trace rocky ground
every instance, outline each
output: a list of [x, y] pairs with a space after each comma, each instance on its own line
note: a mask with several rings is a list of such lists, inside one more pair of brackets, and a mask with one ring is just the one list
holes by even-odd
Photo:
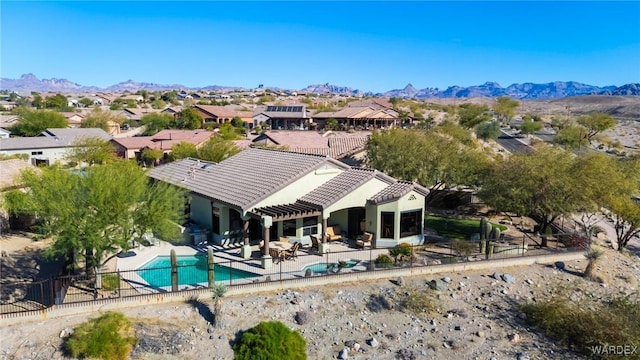
[[[640, 260], [634, 255], [624, 255], [612, 250], [607, 250], [596, 269], [604, 284], [587, 280], [580, 275], [588, 261], [580, 260], [566, 263], [565, 271], [550, 265], [505, 268], [488, 271], [441, 274], [437, 276], [420, 276], [363, 283], [350, 283], [311, 289], [289, 289], [278, 292], [224, 298], [222, 325], [218, 328], [211, 325], [210, 300], [202, 298], [198, 301], [126, 308], [120, 310], [134, 322], [138, 341], [132, 355], [132, 359], [233, 359], [231, 345], [238, 332], [249, 328], [264, 320], [278, 320], [299, 331], [307, 341], [307, 349], [310, 359], [530, 359], [579, 359], [583, 356], [549, 340], [535, 330], [527, 327], [517, 305], [544, 297], [559, 288], [566, 288], [566, 296], [579, 303], [586, 292], [602, 297], [620, 292], [627, 293], [637, 290], [640, 277]], [[64, 359], [63, 339], [78, 325], [98, 313], [0, 326], [0, 359]], [[441, 290], [431, 290], [435, 307], [432, 313], [414, 313], [402, 306], [401, 300], [406, 293], [421, 293], [430, 283]]]

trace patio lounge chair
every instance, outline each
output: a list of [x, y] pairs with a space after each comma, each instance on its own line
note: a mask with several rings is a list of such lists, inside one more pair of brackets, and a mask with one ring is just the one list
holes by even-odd
[[312, 235], [310, 237], [312, 242], [311, 249], [316, 249], [314, 250], [319, 251], [319, 240], [316, 236]]
[[299, 249], [301, 245], [301, 243], [296, 241], [290, 250], [285, 250], [284, 252], [284, 256], [285, 260], [298, 258], [297, 257], [297, 252]]
[[284, 252], [278, 251], [280, 250], [270, 248], [269, 251], [269, 255], [272, 257], [273, 261], [274, 264], [284, 261]]
[[330, 226], [326, 228], [326, 238], [327, 242], [336, 241], [342, 240], [342, 235], [340, 227], [336, 225], [332, 226]]
[[356, 240], [356, 245], [361, 248], [371, 247], [372, 246], [373, 234], [371, 233], [365, 232], [360, 238]]

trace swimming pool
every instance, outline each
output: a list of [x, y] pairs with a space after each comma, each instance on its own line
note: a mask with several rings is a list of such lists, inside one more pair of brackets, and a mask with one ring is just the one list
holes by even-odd
[[[338, 263], [331, 263], [321, 262], [323, 263], [318, 263], [307, 265], [302, 268], [302, 271], [305, 272], [309, 269], [314, 273], [319, 274], [323, 274], [328, 272], [328, 268], [331, 267], [337, 271]], [[357, 265], [361, 261], [357, 260], [346, 260], [345, 268], [351, 268]]]
[[[206, 285], [208, 282], [208, 272], [207, 257], [202, 255], [181, 255], [177, 257], [178, 273], [178, 284], [194, 286], [199, 285]], [[137, 274], [153, 287], [166, 287], [171, 286], [171, 263], [170, 256], [158, 256], [135, 270]], [[261, 276], [254, 273], [221, 265], [215, 264], [215, 281], [221, 281], [228, 282], [231, 280], [246, 279]]]

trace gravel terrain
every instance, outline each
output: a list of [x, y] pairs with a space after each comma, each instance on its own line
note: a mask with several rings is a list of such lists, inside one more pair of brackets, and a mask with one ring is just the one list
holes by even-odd
[[[198, 301], [122, 308], [122, 312], [134, 322], [138, 341], [131, 359], [233, 359], [231, 345], [237, 333], [265, 320], [278, 320], [301, 332], [306, 340], [309, 359], [542, 359], [579, 359], [583, 356], [554, 343], [526, 325], [517, 305], [542, 297], [563, 286], [572, 300], [579, 301], [587, 291], [600, 296], [636, 291], [640, 274], [640, 259], [605, 248], [606, 253], [597, 267], [599, 276], [605, 280], [604, 284], [586, 280], [579, 274], [587, 265], [587, 260], [567, 262], [564, 272], [551, 265], [538, 264], [533, 266], [504, 268], [488, 271], [442, 274], [435, 276], [419, 276], [362, 283], [349, 283], [319, 288], [294, 289], [224, 298], [222, 324], [219, 328], [211, 325], [210, 299], [202, 298]], [[99, 314], [95, 313], [4, 326], [0, 327], [0, 359], [64, 359], [63, 339], [79, 324]], [[425, 290], [434, 279], [439, 290], [433, 290], [435, 312], [415, 314], [402, 307], [399, 301], [404, 293]]]

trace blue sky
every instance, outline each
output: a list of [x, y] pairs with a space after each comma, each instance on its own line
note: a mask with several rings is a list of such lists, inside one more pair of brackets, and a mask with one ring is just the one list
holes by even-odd
[[0, 1], [0, 76], [14, 79], [27, 72], [42, 78], [64, 78], [85, 85], [107, 86], [126, 80], [190, 86], [224, 85], [251, 88], [259, 84], [295, 89], [312, 84], [327, 83], [377, 92], [400, 88], [411, 82], [416, 88], [478, 85], [492, 80], [505, 87], [513, 83], [533, 82], [574, 81], [601, 86], [640, 82], [640, 2], [458, 2], [383, 2], [379, 1], [229, 2], [138, 2]]

